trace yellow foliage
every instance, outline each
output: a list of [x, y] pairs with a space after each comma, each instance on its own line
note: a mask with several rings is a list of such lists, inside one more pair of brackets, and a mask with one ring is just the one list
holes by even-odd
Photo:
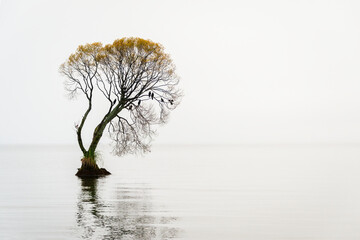
[[89, 44], [81, 45], [77, 48], [76, 52], [70, 55], [67, 62], [68, 65], [72, 65], [80, 63], [86, 64], [93, 65], [102, 61], [103, 59], [108, 58], [121, 59], [125, 63], [132, 63], [136, 62], [139, 64], [145, 64], [149, 62], [155, 63], [157, 65], [171, 65], [172, 62], [168, 54], [164, 53], [164, 48], [161, 44], [148, 40], [136, 37], [132, 37], [126, 38], [127, 37], [115, 40], [112, 44], [108, 44], [104, 46], [101, 42], [97, 42]]
[[68, 59], [68, 64], [70, 64], [71, 65], [76, 63], [81, 60], [84, 60], [84, 58], [89, 57], [96, 58], [100, 51], [103, 49], [102, 44], [103, 43], [97, 42], [90, 44], [80, 45], [75, 53], [70, 55]]

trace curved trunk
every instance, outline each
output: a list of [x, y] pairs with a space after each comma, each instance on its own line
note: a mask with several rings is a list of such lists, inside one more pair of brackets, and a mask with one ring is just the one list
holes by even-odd
[[117, 116], [117, 115], [123, 108], [121, 105], [122, 101], [120, 102], [119, 103], [117, 107], [116, 107], [111, 111], [109, 110], [108, 114], [105, 115], [103, 119], [97, 126], [94, 131], [92, 141], [87, 152], [86, 156], [92, 158], [96, 163], [95, 156], [95, 152], [99, 142], [107, 125], [111, 120]]
[[95, 155], [96, 149], [99, 143], [104, 131], [106, 126], [109, 121], [102, 121], [95, 129], [93, 135], [92, 141], [90, 145], [88, 150], [84, 152], [84, 157], [82, 160], [82, 167], [80, 168], [84, 168], [91, 169], [89, 168], [95, 169], [99, 169], [98, 165], [96, 163], [96, 157]]
[[98, 145], [105, 129], [107, 125], [122, 109], [119, 102], [119, 105], [111, 111], [109, 110], [108, 114], [106, 114], [101, 122], [97, 126], [94, 131], [92, 141], [87, 152], [83, 146], [81, 136], [81, 129], [85, 120], [87, 115], [91, 108], [91, 104], [90, 103], [89, 108], [84, 117], [78, 130], [78, 139], [79, 145], [83, 153], [84, 157], [81, 159], [82, 165], [77, 174], [77, 176], [98, 176], [111, 174], [108, 171], [102, 168], [99, 168], [96, 162], [96, 156], [95, 152]]
[[86, 120], [88, 115], [90, 112], [92, 108], [92, 104], [90, 99], [89, 102], [88, 108], [85, 113], [82, 119], [80, 124], [77, 128], [77, 138], [79, 146], [84, 155], [85, 155], [86, 151], [86, 149], [84, 148], [82, 139], [81, 135], [82, 129]]
[[93, 136], [92, 141], [87, 152], [87, 153], [90, 158], [94, 158], [95, 156], [95, 151], [102, 136], [104, 130], [107, 124], [107, 122], [102, 122], [95, 128]]
[[103, 132], [107, 124], [108, 123], [102, 122], [96, 128], [94, 132], [93, 138], [89, 148], [88, 151], [85, 151], [84, 156], [81, 160], [82, 164], [81, 168], [80, 168], [76, 174], [77, 176], [82, 177], [95, 177], [107, 175], [111, 174], [107, 170], [103, 168], [99, 168], [96, 162], [95, 150], [101, 138]]

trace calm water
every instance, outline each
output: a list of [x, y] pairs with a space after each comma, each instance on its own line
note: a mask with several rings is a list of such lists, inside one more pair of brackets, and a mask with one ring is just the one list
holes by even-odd
[[130, 156], [119, 158], [113, 157], [105, 147], [102, 154], [103, 164], [113, 174], [104, 178], [89, 180], [81, 180], [74, 176], [76, 168], [80, 166], [80, 155], [77, 148], [60, 146], [48, 147], [0, 147], [0, 239], [139, 239], [151, 239], [224, 240], [228, 239], [261, 240], [323, 240], [337, 239], [341, 240], [360, 239], [360, 146], [329, 145], [317, 146], [277, 146], [155, 146], [152, 153], [142, 157]]

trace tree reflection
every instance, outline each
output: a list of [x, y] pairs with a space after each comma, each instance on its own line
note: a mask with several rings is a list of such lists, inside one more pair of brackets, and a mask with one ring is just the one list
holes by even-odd
[[105, 189], [106, 178], [84, 178], [79, 180], [81, 185], [81, 190], [78, 199], [77, 221], [80, 233], [82, 239], [125, 239], [140, 240], [163, 239], [171, 239], [177, 236], [179, 231], [173, 224], [177, 218], [166, 216], [167, 214], [160, 209], [154, 209], [150, 201], [149, 194], [150, 189], [142, 186], [122, 186], [114, 188], [115, 197], [106, 197], [106, 192], [102, 190]]

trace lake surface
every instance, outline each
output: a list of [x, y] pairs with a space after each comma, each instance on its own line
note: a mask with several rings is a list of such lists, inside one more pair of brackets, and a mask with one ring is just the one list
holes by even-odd
[[255, 145], [251, 146], [155, 146], [150, 154], [142, 156], [129, 156], [118, 158], [111, 155], [108, 147], [102, 147], [102, 165], [113, 174], [104, 178], [83, 180], [73, 176], [80, 165], [80, 153], [76, 146], [4, 146], [0, 147], [0, 239], [8, 240], [33, 239], [144, 239], [225, 240], [229, 239], [264, 240], [350, 240], [360, 239], [360, 145]]

